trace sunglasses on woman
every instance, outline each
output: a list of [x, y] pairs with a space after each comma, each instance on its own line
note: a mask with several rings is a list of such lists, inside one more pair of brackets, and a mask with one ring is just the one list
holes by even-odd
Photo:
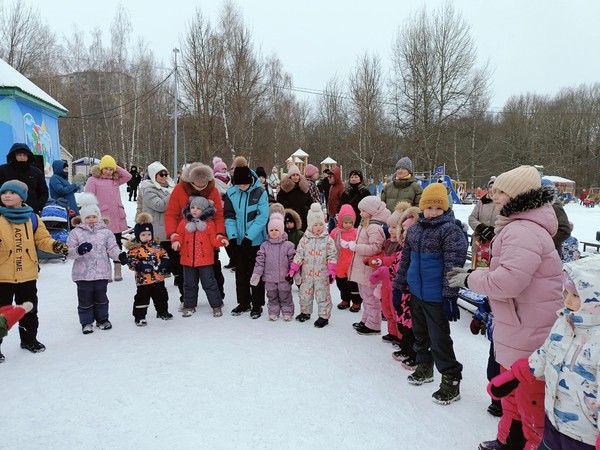
[[168, 173], [166, 172], [160, 172], [156, 175], [162, 177], [167, 177], [168, 175]]

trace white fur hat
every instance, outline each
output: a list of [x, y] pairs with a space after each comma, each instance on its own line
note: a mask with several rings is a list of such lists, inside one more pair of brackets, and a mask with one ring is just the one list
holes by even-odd
[[308, 211], [307, 218], [307, 222], [308, 230], [312, 230], [313, 225], [320, 222], [325, 223], [325, 219], [323, 213], [322, 208], [320, 204], [315, 202], [315, 203], [311, 204], [310, 210]]
[[80, 216], [82, 220], [90, 216], [96, 216], [100, 222], [102, 219], [100, 210], [98, 206], [98, 201], [95, 195], [89, 192], [85, 192], [80, 194], [78, 199], [80, 206]]

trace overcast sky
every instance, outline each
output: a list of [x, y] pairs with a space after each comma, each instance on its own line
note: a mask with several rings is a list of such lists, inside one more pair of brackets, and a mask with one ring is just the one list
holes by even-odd
[[[492, 69], [492, 107], [501, 108], [509, 96], [527, 92], [554, 95], [563, 87], [571, 87], [600, 80], [600, 25], [600, 0], [570, 0], [455, 0], [453, 5], [471, 27], [480, 63], [489, 62]], [[384, 69], [388, 70], [392, 43], [399, 29], [406, 20], [425, 5], [431, 10], [442, 2], [438, 0], [307, 0], [297, 1], [275, 0], [237, 0], [245, 22], [251, 31], [256, 45], [263, 55], [277, 54], [287, 72], [291, 73], [296, 87], [322, 90], [333, 75], [345, 81], [355, 65], [357, 57], [367, 51], [381, 56]], [[168, 66], [173, 47], [177, 48], [196, 7], [200, 7], [206, 18], [216, 23], [222, 0], [173, 0], [169, 1], [127, 0], [122, 3], [130, 14], [134, 36], [143, 36], [158, 57]], [[74, 25], [86, 32], [98, 26], [103, 30], [106, 44], [109, 38], [109, 28], [117, 10], [118, 0], [91, 1], [87, 0], [26, 0], [39, 9], [47, 23], [58, 33], [70, 34]]]

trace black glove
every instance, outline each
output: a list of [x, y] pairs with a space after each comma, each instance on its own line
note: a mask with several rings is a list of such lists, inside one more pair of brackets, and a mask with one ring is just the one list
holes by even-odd
[[459, 308], [457, 304], [457, 299], [451, 298], [443, 298], [443, 307], [444, 313], [448, 321], [456, 321], [460, 319], [460, 312]]
[[495, 235], [494, 229], [495, 228], [491, 226], [487, 226], [482, 230], [481, 234], [481, 238], [486, 241], [491, 241]]
[[244, 238], [241, 244], [241, 246], [246, 247], [251, 247], [252, 245], [252, 241], [250, 239], [246, 238]]
[[331, 284], [335, 281], [335, 277], [331, 275], [329, 275], [327, 276], [329, 284]]
[[166, 256], [164, 256], [162, 257], [157, 269], [159, 273], [163, 273], [167, 272], [169, 267], [170, 261], [168, 257]]
[[93, 247], [91, 243], [87, 242], [84, 242], [77, 247], [77, 252], [79, 255], [83, 255], [91, 251]]
[[128, 260], [126, 252], [121, 252], [118, 256], [118, 258], [119, 262], [123, 265], [127, 265]]
[[55, 240], [52, 246], [53, 253], [57, 254], [61, 254], [67, 256], [69, 252], [68, 246], [65, 244], [57, 240]]
[[[519, 380], [515, 378], [509, 379], [509, 377], [514, 376], [508, 371], [496, 377], [488, 384], [488, 388], [490, 392], [494, 397], [499, 398], [504, 397], [508, 395], [517, 388], [519, 384]], [[507, 374], [509, 374], [502, 377], [501, 375]]]
[[288, 274], [285, 278], [286, 281], [291, 285], [293, 282], [293, 276], [290, 276]]
[[151, 273], [154, 271], [154, 267], [150, 264], [145, 264], [147, 263], [140, 262], [135, 266], [135, 270], [138, 272], [145, 273]]

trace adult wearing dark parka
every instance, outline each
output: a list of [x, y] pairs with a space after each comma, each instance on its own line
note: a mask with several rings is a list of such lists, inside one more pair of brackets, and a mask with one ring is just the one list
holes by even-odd
[[418, 206], [420, 201], [423, 190], [413, 175], [413, 162], [407, 157], [402, 157], [396, 164], [395, 168], [396, 172], [393, 176], [391, 181], [384, 186], [380, 196], [381, 200], [385, 202], [388, 210], [393, 212], [397, 203], [401, 201], [405, 201], [411, 204], [411, 206]]
[[27, 205], [31, 207], [38, 215], [48, 201], [49, 193], [44, 174], [41, 170], [34, 166], [34, 154], [25, 143], [14, 143], [7, 155], [7, 164], [0, 165], [0, 185], [10, 180], [18, 180], [25, 183], [28, 188], [28, 196]]

